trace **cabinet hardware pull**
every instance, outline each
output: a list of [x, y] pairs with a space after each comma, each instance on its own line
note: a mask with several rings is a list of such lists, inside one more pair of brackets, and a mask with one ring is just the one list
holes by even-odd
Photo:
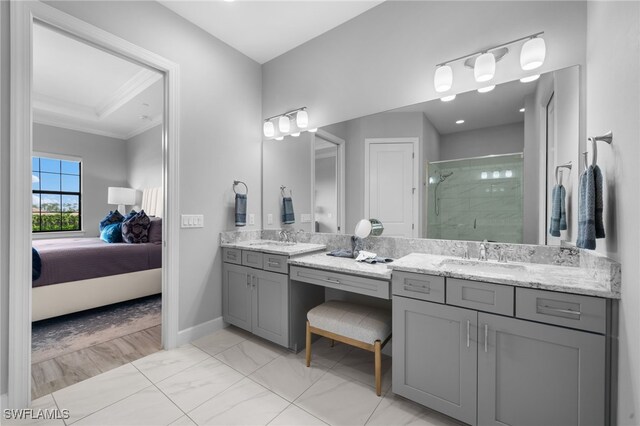
[[247, 277], [247, 287], [250, 287], [251, 285], [251, 275], [248, 274]]
[[256, 286], [257, 277], [254, 276], [252, 277], [253, 287], [255, 290]]
[[279, 262], [273, 262], [269, 261], [268, 264], [268, 266], [277, 267], [281, 266]]
[[471, 321], [467, 320], [467, 328], [466, 341], [466, 345], [468, 349], [470, 345], [470, 322]]
[[485, 324], [484, 329], [484, 351], [487, 352], [488, 350], [487, 346], [488, 334], [488, 326], [489, 325]]
[[328, 277], [324, 279], [326, 280], [325, 281], [336, 284], [341, 284], [339, 280], [337, 279], [333, 279]]
[[544, 309], [556, 312], [561, 313], [579, 316], [581, 315], [581, 311], [574, 311], [570, 309], [567, 309], [555, 308], [545, 305], [538, 305], [538, 309]]

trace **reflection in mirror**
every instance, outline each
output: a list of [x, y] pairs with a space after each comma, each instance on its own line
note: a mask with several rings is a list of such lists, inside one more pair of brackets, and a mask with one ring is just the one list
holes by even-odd
[[[460, 94], [450, 103], [438, 99], [323, 127], [318, 134], [329, 134], [344, 140], [345, 187], [344, 220], [341, 229], [350, 232], [361, 218], [377, 218], [385, 225], [384, 235], [394, 236], [497, 241], [534, 244], [559, 244], [563, 240], [575, 240], [578, 212], [571, 206], [577, 202], [577, 167], [563, 172], [569, 227], [560, 237], [548, 237], [551, 190], [555, 182], [555, 166], [570, 161], [579, 165], [579, 68], [575, 66], [541, 75], [538, 80], [526, 83], [515, 81], [497, 85], [492, 91], [481, 93], [474, 91]], [[314, 196], [295, 204], [315, 213], [316, 226], [308, 228], [317, 232], [333, 232], [335, 225], [328, 221], [328, 211], [334, 208], [325, 201], [326, 188], [333, 185], [333, 166], [322, 164], [311, 154], [314, 135], [305, 140], [301, 138], [286, 137], [284, 141], [267, 140], [264, 144], [264, 199], [267, 206], [271, 185], [276, 190], [282, 182], [272, 182], [274, 177], [295, 169], [300, 171], [301, 176], [289, 176], [292, 185], [298, 185], [308, 193], [314, 188]], [[264, 211], [267, 227], [278, 227], [279, 223], [268, 223], [269, 208]], [[319, 152], [331, 146], [319, 144]]]

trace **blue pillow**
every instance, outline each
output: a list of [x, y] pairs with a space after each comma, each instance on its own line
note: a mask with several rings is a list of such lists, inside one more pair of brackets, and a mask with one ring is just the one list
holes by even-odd
[[125, 217], [120, 213], [116, 210], [114, 211], [111, 211], [107, 214], [103, 220], [99, 222], [99, 230], [101, 231], [108, 225], [115, 223], [121, 223]]
[[122, 223], [113, 223], [104, 227], [100, 235], [100, 239], [108, 243], [117, 243], [122, 242]]
[[135, 210], [132, 209], [123, 219], [122, 222], [124, 222], [132, 218], [138, 214]]

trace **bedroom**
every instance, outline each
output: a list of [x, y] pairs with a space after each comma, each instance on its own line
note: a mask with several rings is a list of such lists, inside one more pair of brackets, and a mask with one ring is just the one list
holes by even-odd
[[110, 54], [41, 24], [35, 24], [34, 29], [32, 195], [32, 236], [35, 253], [32, 298], [32, 394], [34, 398], [96, 375], [161, 349], [162, 194], [162, 150], [163, 78], [162, 74]]

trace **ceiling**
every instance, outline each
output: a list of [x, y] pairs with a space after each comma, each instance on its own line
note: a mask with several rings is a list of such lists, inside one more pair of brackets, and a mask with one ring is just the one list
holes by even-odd
[[138, 65], [79, 41], [37, 23], [34, 27], [33, 78], [33, 118], [34, 122], [126, 140], [161, 123], [163, 107], [163, 87], [161, 74]]
[[322, 34], [380, 4], [384, 0], [297, 0], [238, 0], [231, 2], [219, 0], [160, 0], [159, 2], [184, 18], [261, 64], [266, 62]]
[[[524, 114], [519, 111], [524, 105], [524, 98], [535, 92], [537, 82], [525, 83], [517, 80], [499, 85], [492, 91], [487, 93], [479, 93], [475, 90], [457, 95], [455, 100], [448, 102], [443, 102], [438, 99], [394, 110], [390, 112], [423, 112], [441, 135], [502, 125], [524, 121]], [[456, 120], [464, 120], [464, 124], [456, 124]]]

